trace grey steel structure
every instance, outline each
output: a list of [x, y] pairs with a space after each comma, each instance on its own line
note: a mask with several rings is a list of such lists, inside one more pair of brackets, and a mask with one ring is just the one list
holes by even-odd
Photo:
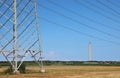
[[27, 56], [30, 56], [29, 60], [31, 60], [33, 59], [40, 67], [43, 72], [43, 66], [42, 59], [43, 59], [42, 55], [42, 51], [40, 39], [40, 33], [39, 22], [38, 18], [37, 5], [36, 0], [0, 0], [0, 52], [5, 58], [12, 66], [14, 71], [12, 72], [17, 73], [19, 68], [23, 62], [24, 60]]

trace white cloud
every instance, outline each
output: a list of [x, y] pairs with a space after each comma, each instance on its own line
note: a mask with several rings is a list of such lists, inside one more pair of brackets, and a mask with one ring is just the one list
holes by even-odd
[[47, 52], [45, 55], [45, 58], [48, 60], [55, 60], [57, 58], [57, 54], [53, 51], [49, 51], [51, 52]]

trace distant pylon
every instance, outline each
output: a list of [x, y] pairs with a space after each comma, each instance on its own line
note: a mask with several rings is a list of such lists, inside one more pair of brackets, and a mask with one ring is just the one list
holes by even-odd
[[90, 41], [88, 44], [88, 61], [92, 61], [92, 45]]

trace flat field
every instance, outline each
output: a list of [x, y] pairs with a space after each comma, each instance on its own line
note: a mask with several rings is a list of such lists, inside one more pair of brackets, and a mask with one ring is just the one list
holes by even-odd
[[[0, 78], [120, 78], [120, 66], [46, 66], [45, 69], [46, 69], [46, 73], [39, 73], [39, 68], [37, 67], [27, 67], [27, 73], [25, 74], [14, 75], [4, 74], [0, 74]], [[4, 71], [6, 68], [0, 68], [0, 72]]]

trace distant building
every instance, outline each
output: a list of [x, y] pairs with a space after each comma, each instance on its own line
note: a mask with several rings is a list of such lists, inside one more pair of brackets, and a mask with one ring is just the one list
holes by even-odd
[[88, 61], [92, 61], [92, 45], [90, 41], [88, 44]]

